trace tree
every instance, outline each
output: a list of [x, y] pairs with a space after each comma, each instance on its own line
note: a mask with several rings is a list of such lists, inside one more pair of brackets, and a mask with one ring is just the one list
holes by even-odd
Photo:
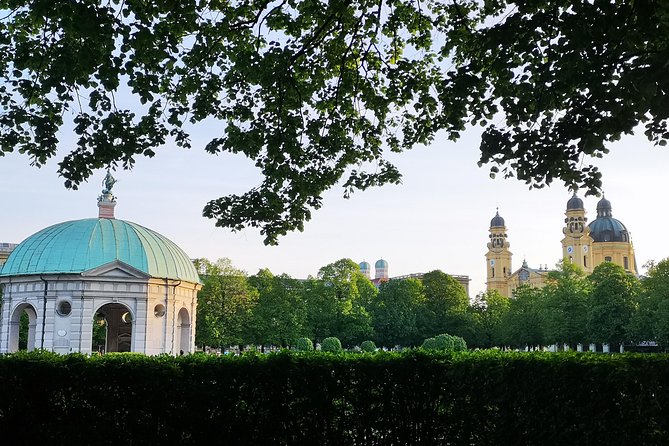
[[526, 285], [522, 285], [514, 290], [513, 297], [510, 301], [508, 310], [502, 317], [500, 322], [501, 328], [501, 337], [504, 344], [518, 348], [538, 346], [545, 344], [545, 340], [542, 328], [543, 310], [544, 301], [543, 297], [542, 290]]
[[423, 339], [419, 332], [416, 319], [417, 310], [424, 302], [424, 292], [422, 284], [418, 279], [395, 279], [381, 284], [378, 297], [370, 309], [372, 316], [377, 343], [390, 347], [397, 345], [407, 346], [416, 345]]
[[435, 336], [441, 333], [449, 333], [462, 336], [466, 334], [471, 322], [467, 317], [467, 311], [469, 300], [465, 288], [455, 279], [442, 271], [436, 270], [424, 274], [422, 281], [424, 287], [425, 301], [418, 322], [422, 336]]
[[620, 344], [631, 339], [627, 327], [636, 308], [636, 302], [635, 295], [639, 287], [638, 280], [633, 276], [629, 274], [620, 266], [611, 262], [604, 262], [596, 267], [588, 277], [592, 285], [592, 289], [589, 300], [587, 325], [589, 336], [594, 342]]
[[572, 345], [585, 342], [587, 338], [587, 330], [588, 300], [590, 292], [591, 282], [587, 281], [584, 273], [578, 266], [567, 261], [563, 261], [554, 271], [549, 272], [546, 284], [542, 289], [543, 297], [542, 326], [546, 342], [554, 344], [565, 343]]
[[344, 345], [348, 347], [355, 345], [372, 336], [373, 332], [371, 317], [365, 306], [365, 301], [373, 300], [376, 293], [376, 289], [371, 282], [361, 273], [358, 265], [350, 259], [342, 259], [325, 266], [319, 270], [318, 279], [309, 283], [309, 290], [306, 294], [307, 304], [307, 325], [317, 341], [329, 336], [338, 336]]
[[253, 160], [265, 176], [261, 185], [243, 194], [222, 197], [208, 202], [203, 214], [228, 228], [259, 227], [269, 244], [290, 230], [299, 229], [321, 205], [323, 192], [341, 183], [345, 196], [368, 187], [400, 182], [400, 172], [383, 156], [386, 151], [397, 152], [431, 142], [439, 130], [455, 141], [468, 124], [484, 127], [479, 164], [492, 163], [491, 172], [515, 177], [539, 188], [557, 179], [595, 193], [601, 184], [599, 170], [583, 160], [585, 156], [602, 157], [607, 144], [644, 122], [648, 139], [665, 146], [669, 111], [665, 65], [669, 42], [669, 4], [661, 0], [638, 2], [541, 0], [532, 2], [462, 0], [457, 2], [407, 2], [403, 0], [333, 0], [193, 2], [138, 1], [82, 2], [20, 1], [1, 3], [6, 13], [0, 21], [0, 75], [6, 80], [0, 93], [0, 153], [18, 150], [39, 167], [56, 155], [61, 130], [71, 128], [79, 139], [58, 165], [67, 187], [75, 188], [98, 168], [109, 166], [131, 168], [138, 156], [152, 157], [169, 139], [182, 147], [191, 147], [190, 134], [202, 125], [219, 125], [222, 132], [205, 146], [207, 153], [239, 152]]
[[196, 259], [194, 263], [203, 281], [203, 286], [198, 295], [197, 321], [196, 332], [196, 345], [218, 347], [243, 343], [246, 327], [250, 320], [251, 312], [257, 301], [257, 292], [249, 287], [247, 280], [246, 273], [234, 267], [229, 259], [223, 258], [213, 263], [206, 259]]
[[303, 294], [302, 282], [287, 275], [274, 276], [268, 269], [262, 269], [256, 275], [249, 277], [249, 282], [258, 292], [258, 301], [253, 309], [247, 329], [247, 338], [249, 342], [263, 346], [270, 345], [286, 347], [294, 344], [297, 339], [305, 335], [305, 324], [306, 312]]
[[647, 275], [641, 282], [641, 288], [637, 298], [638, 309], [632, 316], [628, 327], [632, 339], [638, 341], [657, 341], [665, 350], [669, 345], [669, 259], [665, 259], [657, 263], [651, 261], [646, 265]]
[[488, 348], [495, 346], [503, 346], [502, 321], [510, 306], [510, 299], [502, 295], [496, 290], [489, 290], [477, 295], [471, 307], [475, 319], [478, 344], [483, 347]]

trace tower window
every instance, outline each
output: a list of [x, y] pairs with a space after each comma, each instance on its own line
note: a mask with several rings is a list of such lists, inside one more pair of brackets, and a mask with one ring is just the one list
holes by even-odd
[[573, 257], [571, 256], [569, 256], [569, 262], [572, 263], [573, 263]]
[[491, 277], [494, 278], [495, 276], [495, 271], [494, 267], [492, 268], [491, 269], [492, 274]]
[[626, 255], [623, 259], [624, 267], [625, 270], [629, 270], [629, 260], [627, 256]]
[[585, 267], [589, 266], [587, 264], [587, 256], [584, 255], [583, 259], [583, 263], [584, 267]]
[[507, 271], [506, 273], [506, 266], [505, 268], [504, 266], [503, 271], [504, 276], [506, 276]]
[[604, 260], [608, 262], [611, 262], [612, 261], [612, 257], [608, 256], [606, 256]]

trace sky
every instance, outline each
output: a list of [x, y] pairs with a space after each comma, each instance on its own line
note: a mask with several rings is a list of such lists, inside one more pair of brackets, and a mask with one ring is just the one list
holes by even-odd
[[[252, 275], [262, 268], [300, 278], [317, 275], [319, 268], [344, 257], [372, 263], [381, 258], [388, 260], [390, 277], [439, 269], [449, 274], [470, 276], [470, 297], [484, 290], [489, 222], [497, 209], [506, 222], [515, 271], [525, 259], [531, 267], [554, 266], [560, 259], [564, 211], [571, 194], [557, 181], [549, 188], [529, 190], [526, 184], [514, 179], [490, 179], [488, 167], [477, 167], [480, 132], [471, 128], [456, 144], [438, 136], [432, 145], [390, 156], [403, 174], [402, 185], [389, 185], [356, 193], [347, 201], [340, 187], [325, 194], [323, 207], [315, 212], [303, 230], [280, 238], [278, 246], [265, 246], [258, 230], [248, 229], [236, 233], [214, 226], [214, 221], [202, 217], [202, 209], [208, 200], [232, 193], [242, 193], [260, 183], [260, 176], [252, 162], [240, 155], [209, 155], [202, 150], [208, 135], [202, 133], [189, 150], [166, 146], [152, 159], [139, 158], [132, 171], [115, 171], [116, 217], [138, 223], [171, 239], [192, 258], [229, 258], [235, 266]], [[659, 261], [669, 255], [667, 239], [658, 240], [669, 214], [665, 201], [669, 149], [652, 146], [643, 136], [629, 136], [610, 146], [611, 152], [597, 163], [603, 174], [603, 190], [612, 204], [613, 215], [630, 230], [639, 268], [649, 260]], [[57, 157], [41, 168], [31, 167], [28, 158], [17, 153], [0, 157], [0, 242], [18, 243], [40, 229], [64, 221], [97, 216], [97, 202], [105, 172], [100, 170], [77, 190], [67, 190], [57, 172]], [[589, 221], [595, 220], [597, 197], [583, 197]]]

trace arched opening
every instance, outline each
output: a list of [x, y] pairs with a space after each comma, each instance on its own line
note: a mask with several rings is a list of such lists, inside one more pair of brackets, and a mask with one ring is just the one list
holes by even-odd
[[177, 353], [190, 353], [190, 317], [187, 308], [182, 308], [178, 313], [177, 324], [177, 344], [178, 349]]
[[31, 351], [35, 349], [37, 318], [37, 314], [35, 308], [29, 304], [25, 303], [17, 306], [14, 310], [10, 319], [9, 328], [9, 352], [15, 352], [19, 350], [26, 350]]
[[95, 314], [93, 322], [92, 337], [92, 351], [101, 353], [112, 352], [128, 352], [132, 351], [133, 318], [129, 308], [122, 304], [116, 303], [110, 303], [100, 307]]

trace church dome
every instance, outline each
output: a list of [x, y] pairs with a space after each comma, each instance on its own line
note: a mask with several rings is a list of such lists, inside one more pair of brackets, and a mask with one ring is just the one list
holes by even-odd
[[590, 235], [595, 242], [629, 242], [629, 234], [624, 224], [612, 217], [612, 209], [610, 201], [603, 197], [597, 204], [597, 218], [589, 224], [590, 231]]
[[382, 259], [379, 260], [375, 262], [375, 269], [384, 269], [388, 268], [388, 262]]
[[114, 261], [119, 261], [131, 266], [155, 278], [166, 278], [199, 283], [199, 277], [190, 259], [183, 250], [167, 238], [153, 231], [134, 223], [111, 218], [91, 218], [60, 223], [44, 229], [27, 238], [15, 248], [0, 271], [0, 276], [51, 274], [77, 274], [99, 267]]
[[602, 197], [602, 199], [598, 202], [596, 210], [597, 210], [597, 216], [600, 217], [609, 217], [611, 216], [612, 210], [611, 202], [604, 197]]
[[371, 269], [371, 265], [368, 262], [364, 261], [359, 264], [360, 271], [368, 271]]
[[567, 210], [580, 210], [584, 209], [584, 204], [582, 200], [574, 193], [567, 203]]
[[599, 217], [589, 224], [590, 234], [594, 242], [629, 242], [629, 234], [624, 224], [612, 217]]
[[500, 216], [498, 210], [496, 214], [493, 218], [490, 223], [490, 227], [501, 227], [505, 226], [505, 222], [503, 218]]

